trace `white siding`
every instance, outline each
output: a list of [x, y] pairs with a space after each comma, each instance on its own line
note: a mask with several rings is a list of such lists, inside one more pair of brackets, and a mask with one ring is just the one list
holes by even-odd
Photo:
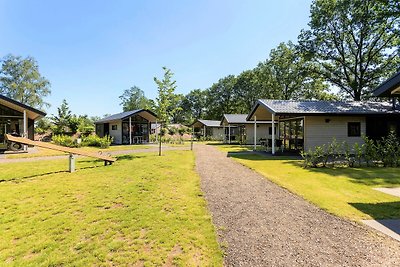
[[[116, 144], [122, 144], [122, 122], [120, 121], [111, 121], [113, 122], [109, 122], [109, 132], [111, 137], [113, 137], [113, 143]], [[116, 130], [112, 130], [112, 126], [115, 125], [117, 126], [117, 128]]]
[[[269, 139], [273, 138], [269, 135], [269, 127], [271, 127], [271, 124], [257, 124], [256, 136], [257, 140], [257, 144], [259, 144], [259, 142], [260, 138]], [[254, 123], [252, 124], [247, 124], [245, 125], [246, 129], [246, 144], [254, 144]]]
[[305, 119], [305, 133], [304, 148], [307, 152], [307, 150], [312, 149], [316, 146], [320, 146], [324, 144], [329, 144], [334, 137], [339, 142], [346, 141], [349, 145], [353, 145], [355, 143], [364, 144], [362, 137], [348, 137], [348, 122], [361, 122], [361, 136], [366, 134], [366, 122], [365, 117], [356, 116], [352, 117], [342, 116], [306, 116]]

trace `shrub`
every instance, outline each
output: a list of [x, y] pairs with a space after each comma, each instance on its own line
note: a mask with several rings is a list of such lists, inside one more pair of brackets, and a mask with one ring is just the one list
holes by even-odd
[[381, 164], [385, 167], [391, 166], [392, 167], [400, 167], [400, 141], [397, 135], [392, 131], [388, 136], [376, 141], [372, 140], [365, 136], [363, 136], [364, 144], [362, 145], [356, 143], [352, 146], [345, 142], [340, 144], [334, 138], [330, 144], [315, 147], [314, 150], [310, 150], [307, 152], [302, 152], [301, 155], [304, 161], [304, 167], [316, 167], [321, 166], [326, 167], [329, 162], [334, 168], [335, 164], [341, 163], [340, 158], [344, 159], [347, 166], [354, 167], [356, 162], [360, 167], [365, 163], [367, 167]]
[[91, 146], [103, 148], [108, 148], [112, 142], [112, 137], [108, 136], [100, 137], [96, 135], [89, 135], [85, 137], [83, 137], [82, 141], [82, 145], [85, 146]]
[[52, 140], [55, 144], [68, 147], [77, 147], [78, 145], [75, 141], [71, 136], [63, 135], [54, 135], [52, 138]]

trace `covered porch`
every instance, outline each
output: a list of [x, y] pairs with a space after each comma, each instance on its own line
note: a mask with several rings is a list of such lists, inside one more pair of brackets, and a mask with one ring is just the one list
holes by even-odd
[[46, 113], [33, 108], [9, 98], [2, 95], [0, 95], [0, 150], [8, 150], [6, 149], [18, 150], [22, 148], [26, 151], [27, 145], [23, 146], [19, 145], [14, 147], [9, 147], [9, 145], [5, 139], [5, 134], [10, 134], [27, 138], [34, 140], [34, 121], [46, 115]]
[[[304, 149], [304, 129], [305, 117], [294, 114], [282, 114], [271, 109], [259, 103], [258, 102], [246, 119], [252, 121], [256, 130], [257, 124], [266, 122], [267, 121], [271, 123], [270, 132], [270, 137], [265, 142], [266, 150], [269, 150], [273, 155], [280, 151], [280, 153], [287, 152], [293, 152], [298, 153]], [[256, 140], [257, 135], [253, 136]], [[254, 150], [256, 150], [256, 146], [254, 146]]]

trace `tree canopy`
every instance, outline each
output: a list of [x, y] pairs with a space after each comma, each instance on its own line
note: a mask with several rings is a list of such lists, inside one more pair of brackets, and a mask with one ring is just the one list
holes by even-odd
[[144, 91], [139, 88], [140, 87], [134, 86], [127, 89], [125, 90], [121, 96], [119, 96], [119, 97], [121, 101], [120, 105], [122, 105], [123, 109], [123, 111], [127, 111], [141, 109], [153, 109], [154, 103], [152, 100], [145, 97]]
[[40, 74], [38, 64], [34, 58], [30, 57], [23, 58], [19, 56], [10, 55], [5, 56], [1, 61], [0, 78], [0, 93], [8, 97], [27, 105], [41, 109], [41, 108], [51, 106], [42, 99], [51, 94], [50, 86], [50, 82]]
[[400, 1], [394, 0], [314, 0], [311, 6], [310, 30], [303, 30], [299, 37], [300, 47], [316, 65], [314, 71], [320, 74], [329, 82], [340, 89], [342, 93], [355, 100], [360, 100], [369, 96], [372, 89], [384, 79], [395, 72], [400, 62]]

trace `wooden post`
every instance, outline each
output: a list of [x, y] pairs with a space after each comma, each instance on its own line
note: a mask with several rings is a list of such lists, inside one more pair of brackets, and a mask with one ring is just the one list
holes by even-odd
[[194, 126], [192, 126], [191, 142], [191, 150], [193, 150], [193, 146], [194, 132]]
[[[159, 136], [159, 156], [163, 155], [162, 154], [162, 143], [161, 145], [162, 141], [162, 135]], [[162, 123], [160, 123], [160, 134], [161, 134], [162, 127]]]
[[71, 153], [70, 155], [69, 153], [69, 171], [70, 173], [75, 172], [75, 155]]
[[158, 124], [156, 119], [155, 124], [155, 130], [156, 140], [156, 144], [158, 141], [158, 137], [157, 126]]

